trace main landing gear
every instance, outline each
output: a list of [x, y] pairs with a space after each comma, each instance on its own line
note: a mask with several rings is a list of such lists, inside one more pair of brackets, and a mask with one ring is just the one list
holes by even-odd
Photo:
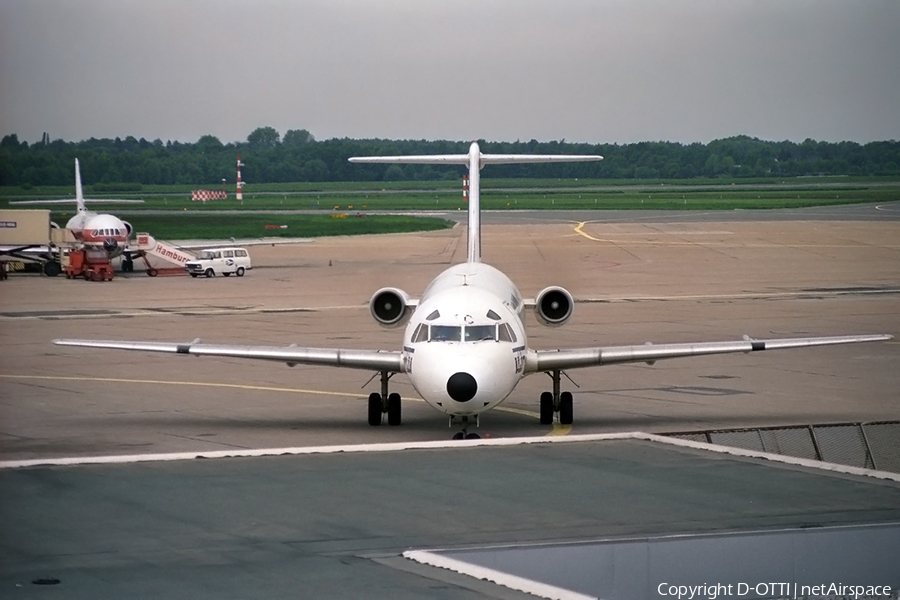
[[571, 425], [573, 422], [573, 397], [571, 391], [560, 392], [560, 377], [561, 371], [555, 370], [547, 373], [551, 378], [553, 382], [553, 392], [543, 392], [540, 397], [540, 423], [544, 425], [552, 424], [555, 412], [559, 412], [559, 423], [563, 425]]
[[374, 392], [369, 395], [368, 402], [368, 422], [370, 426], [378, 426], [382, 424], [384, 414], [387, 414], [389, 426], [397, 426], [401, 424], [401, 396], [397, 393], [388, 393], [388, 381], [394, 374], [390, 372], [384, 371], [381, 374], [381, 393]]

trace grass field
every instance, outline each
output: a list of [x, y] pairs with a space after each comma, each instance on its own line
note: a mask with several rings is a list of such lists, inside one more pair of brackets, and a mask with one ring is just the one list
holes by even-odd
[[[783, 180], [694, 180], [682, 181], [528, 180], [492, 179], [482, 180], [482, 206], [486, 209], [639, 209], [708, 210], [796, 208], [805, 206], [870, 202], [887, 202], [900, 200], [900, 180], [824, 177]], [[203, 203], [190, 201], [191, 186], [146, 186], [139, 192], [96, 194], [86, 193], [89, 197], [104, 198], [144, 199], [144, 204], [119, 205], [111, 204], [105, 210], [162, 210], [200, 212], [225, 209], [242, 211], [277, 210], [365, 211], [376, 210], [448, 210], [465, 209], [459, 182], [435, 181], [434, 182], [281, 184], [251, 185], [244, 189], [244, 202], [238, 203], [232, 193], [229, 199]], [[0, 207], [6, 207], [11, 200], [67, 198], [73, 195], [72, 188], [36, 189], [25, 191], [14, 188], [0, 188]]]
[[338, 213], [331, 215], [305, 215], [301, 214], [267, 215], [250, 214], [240, 215], [198, 214], [194, 213], [174, 213], [170, 214], [152, 214], [127, 216], [135, 231], [149, 232], [159, 239], [212, 239], [278, 237], [311, 237], [391, 233], [445, 229], [454, 226], [452, 221], [429, 217], [378, 215], [357, 216], [349, 213]]

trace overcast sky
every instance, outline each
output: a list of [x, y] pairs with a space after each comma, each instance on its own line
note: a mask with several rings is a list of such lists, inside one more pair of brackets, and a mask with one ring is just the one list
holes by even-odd
[[668, 140], [688, 143], [744, 134], [767, 140], [900, 140], [900, 3], [896, 0], [465, 0], [0, 0], [0, 136], [15, 132], [22, 141], [37, 142], [45, 132], [68, 141], [115, 136], [192, 142], [209, 133], [225, 142], [242, 141], [258, 126], [272, 126], [282, 135], [289, 129], [308, 129], [319, 141], [335, 137], [514, 141], [535, 139], [603, 143]]

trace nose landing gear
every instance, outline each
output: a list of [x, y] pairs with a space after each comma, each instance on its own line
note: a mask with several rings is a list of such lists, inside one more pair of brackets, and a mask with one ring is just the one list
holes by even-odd
[[574, 419], [573, 400], [572, 392], [560, 392], [560, 377], [561, 371], [555, 370], [547, 373], [551, 378], [553, 382], [553, 392], [543, 392], [540, 397], [540, 423], [544, 425], [548, 425], [553, 423], [554, 413], [559, 413], [559, 423], [563, 425], [571, 425]]
[[[480, 439], [480, 435], [476, 433], [469, 433], [468, 428], [470, 423], [469, 416], [458, 417], [463, 427], [462, 431], [455, 433], [452, 439], [457, 440], [463, 440]], [[457, 416], [450, 416], [449, 425], [451, 427], [456, 424]], [[479, 420], [477, 415], [475, 415], [474, 418], [475, 427], [479, 427]]]

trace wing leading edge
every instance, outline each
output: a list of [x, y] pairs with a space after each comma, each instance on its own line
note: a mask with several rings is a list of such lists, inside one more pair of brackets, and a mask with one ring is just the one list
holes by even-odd
[[72, 346], [133, 351], [143, 351], [202, 356], [210, 356], [266, 360], [285, 363], [291, 366], [299, 364], [350, 368], [373, 371], [404, 372], [401, 353], [397, 351], [383, 351], [300, 347], [294, 346], [260, 346], [208, 344], [197, 341], [186, 343], [65, 339], [56, 339], [53, 344], [64, 346]]
[[[529, 350], [524, 370], [528, 373], [638, 362], [652, 363], [658, 360], [706, 355], [750, 352], [890, 340], [893, 336], [885, 334], [824, 337], [767, 339], [763, 340], [746, 339], [738, 341], [634, 345], [555, 350]], [[263, 346], [208, 344], [197, 341], [185, 343], [67, 339], [56, 339], [56, 345], [193, 355], [239, 358], [283, 362], [291, 366], [298, 364], [341, 367], [373, 371], [405, 372], [401, 353], [397, 351], [383, 351], [300, 347], [294, 346]]]
[[652, 363], [658, 360], [674, 358], [734, 353], [746, 353], [758, 351], [880, 341], [890, 340], [893, 336], [885, 334], [864, 335], [758, 340], [746, 338], [740, 341], [689, 343], [651, 344], [628, 346], [617, 346], [559, 350], [548, 350], [530, 351], [526, 358], [526, 372], [538, 372], [637, 362], [645, 362]]

